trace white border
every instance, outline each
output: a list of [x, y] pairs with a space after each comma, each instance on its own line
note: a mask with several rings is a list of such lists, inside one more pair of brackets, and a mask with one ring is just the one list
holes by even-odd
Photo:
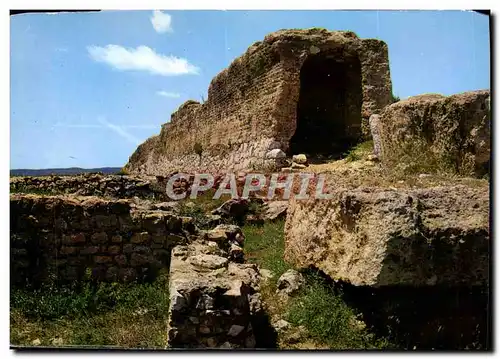
[[[255, 0], [246, 2], [235, 0], [220, 0], [216, 1], [192, 0], [175, 1], [161, 0], [145, 0], [132, 2], [120, 0], [88, 0], [74, 0], [70, 5], [68, 0], [55, 0], [42, 2], [35, 0], [2, 1], [1, 47], [3, 51], [3, 68], [1, 82], [3, 86], [2, 107], [4, 115], [0, 122], [0, 134], [4, 137], [0, 142], [2, 154], [0, 158], [2, 168], [7, 172], [1, 177], [3, 192], [1, 204], [2, 208], [2, 232], [4, 237], [2, 254], [3, 258], [2, 285], [2, 307], [1, 318], [2, 340], [1, 347], [4, 355], [12, 356], [13, 352], [8, 350], [9, 345], [8, 308], [9, 297], [6, 290], [9, 286], [9, 252], [8, 248], [9, 238], [8, 229], [9, 225], [7, 197], [7, 188], [8, 182], [10, 130], [9, 123], [10, 113], [9, 102], [10, 87], [9, 78], [10, 74], [9, 35], [10, 28], [8, 15], [8, 9], [115, 9], [140, 10], [163, 9], [225, 9], [229, 10], [238, 9], [242, 10], [259, 9], [343, 9], [351, 10], [356, 9], [389, 9], [393, 10], [402, 9], [429, 9], [433, 10], [446, 9], [491, 9], [497, 14], [498, 0], [481, 0], [469, 1], [461, 0], [439, 1], [434, 0], [406, 1], [402, 0], [396, 1], [387, 0], [371, 1], [350, 0], [343, 2], [328, 0], [290, 1], [280, 0]], [[332, 353], [331, 355], [346, 357], [354, 353]], [[493, 106], [497, 114], [497, 97], [494, 93]], [[293, 354], [304, 356], [316, 355], [310, 352]], [[65, 356], [88, 355], [65, 352]], [[207, 352], [184, 354], [190, 356], [207, 354]], [[498, 258], [497, 252], [500, 245], [497, 242], [494, 259]], [[498, 123], [495, 127], [495, 138], [500, 128]], [[491, 37], [497, 42], [498, 37], [496, 31]], [[430, 354], [429, 353], [415, 354], [421, 358]], [[499, 153], [499, 148], [495, 144], [494, 149], [495, 153]], [[58, 353], [45, 353], [46, 356], [54, 356]], [[495, 171], [494, 178], [498, 179], [499, 173]], [[260, 352], [256, 355], [271, 355]], [[228, 355], [241, 355], [233, 352]], [[500, 306], [494, 306], [497, 311]], [[497, 330], [499, 325], [494, 325]], [[115, 354], [121, 356], [124, 354]]]

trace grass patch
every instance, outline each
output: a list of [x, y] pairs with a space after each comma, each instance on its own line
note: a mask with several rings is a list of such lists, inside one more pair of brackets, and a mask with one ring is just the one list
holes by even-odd
[[272, 271], [274, 276], [275, 281], [287, 270], [293, 267], [283, 260], [284, 244], [284, 221], [278, 221], [273, 223], [267, 222], [261, 226], [255, 225], [245, 225], [242, 229], [245, 235], [245, 257], [247, 261], [258, 264], [261, 267]]
[[[272, 223], [266, 223], [262, 226], [246, 225], [242, 228], [245, 235], [245, 257], [248, 262], [256, 263], [262, 268], [270, 270], [274, 277], [262, 283], [261, 288], [261, 293], [267, 309], [271, 317], [284, 319], [292, 323], [292, 328], [278, 336], [279, 348], [284, 349], [379, 349], [389, 347], [389, 343], [384, 339], [378, 339], [365, 327], [363, 322], [358, 319], [354, 310], [343, 301], [341, 293], [337, 293], [317, 274], [309, 272], [305, 273], [306, 285], [304, 289], [289, 301], [285, 301], [276, 294], [276, 285], [279, 277], [292, 266], [283, 260], [284, 248], [284, 220]], [[297, 340], [297, 335], [299, 327], [305, 327], [305, 332]]]
[[358, 161], [366, 157], [370, 154], [373, 153], [373, 142], [374, 141], [371, 140], [360, 143], [344, 154], [344, 155], [346, 162], [351, 162]]
[[15, 289], [11, 290], [10, 315], [11, 324], [10, 340], [13, 345], [33, 345], [33, 341], [39, 340], [40, 345], [97, 346], [113, 346], [129, 348], [164, 348], [166, 344], [168, 301], [167, 275], [162, 274], [152, 283], [136, 284], [102, 283], [98, 284], [88, 283], [71, 286], [58, 286], [46, 285], [36, 289]]
[[307, 285], [298, 296], [292, 298], [289, 307], [287, 319], [293, 324], [297, 326], [302, 325], [306, 327], [310, 335], [318, 341], [325, 344], [331, 349], [382, 349], [390, 347], [389, 341], [382, 339], [378, 339], [371, 333], [366, 328], [363, 322], [357, 319], [356, 312], [343, 301], [341, 293], [336, 293], [317, 273], [306, 273], [306, 279]]

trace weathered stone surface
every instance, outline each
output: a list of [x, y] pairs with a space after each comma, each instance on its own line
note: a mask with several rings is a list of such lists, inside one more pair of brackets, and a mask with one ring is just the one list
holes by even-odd
[[421, 158], [429, 164], [439, 168], [444, 171], [468, 175], [473, 174], [482, 175], [489, 172], [490, 148], [490, 111], [488, 103], [490, 95], [488, 90], [461, 93], [446, 97], [441, 95], [425, 95], [415, 96], [395, 103], [385, 108], [377, 122], [374, 131], [380, 136], [381, 154], [381, 160], [388, 165], [397, 165], [402, 159], [410, 163], [412, 158], [417, 159]]
[[[194, 241], [188, 245], [174, 247], [172, 251], [169, 284], [170, 298], [168, 330], [168, 343], [171, 348], [192, 348], [215, 347], [221, 348], [229, 346], [233, 348], [244, 348], [255, 347], [256, 343], [251, 323], [254, 317], [262, 314], [262, 308], [259, 291], [259, 274], [255, 265], [233, 263], [224, 257], [205, 254], [214, 250], [211, 246], [202, 242]], [[216, 261], [218, 265], [200, 270], [200, 262], [207, 263]]]
[[208, 98], [203, 104], [190, 100], [184, 103], [171, 117], [171, 121], [163, 125], [159, 134], [142, 143], [130, 158], [126, 168], [128, 172], [165, 175], [175, 171], [184, 172], [253, 169], [265, 168], [274, 163], [275, 159], [267, 159], [266, 155], [269, 151], [277, 149], [287, 152], [298, 125], [297, 108], [300, 100], [301, 70], [305, 64], [311, 61], [327, 61], [331, 58], [339, 59], [337, 65], [344, 68], [355, 95], [347, 97], [343, 104], [347, 109], [345, 123], [338, 124], [344, 129], [331, 133], [342, 141], [346, 139], [356, 139], [362, 134], [362, 118], [367, 122], [370, 115], [381, 110], [391, 102], [392, 87], [389, 70], [388, 51], [386, 44], [379, 40], [358, 38], [352, 31], [328, 31], [324, 29], [279, 30], [267, 35], [263, 40], [250, 46], [247, 51], [213, 79], [208, 90]]
[[269, 159], [278, 159], [285, 158], [286, 156], [285, 152], [278, 148], [279, 149], [274, 149], [266, 153], [266, 158]]
[[289, 269], [278, 279], [276, 292], [281, 295], [286, 296], [291, 296], [297, 293], [305, 284], [305, 280], [302, 274], [293, 269]]
[[220, 256], [207, 254], [199, 254], [189, 258], [190, 263], [194, 266], [209, 269], [216, 269], [221, 268], [227, 265], [228, 259]]
[[291, 166], [291, 169], [303, 169], [307, 167], [305, 164], [301, 164], [293, 162]]
[[369, 121], [370, 131], [373, 143], [373, 153], [378, 157], [382, 156], [381, 155], [381, 140], [379, 131], [380, 125], [380, 116], [375, 114], [374, 114], [370, 116]]
[[[44, 191], [48, 193], [59, 194], [64, 193], [85, 196], [98, 196], [114, 198], [133, 198], [144, 199], [163, 198], [167, 199], [166, 195], [165, 184], [154, 177], [145, 177], [114, 175], [90, 174], [85, 174], [74, 176], [45, 176], [41, 177], [25, 176], [10, 177], [10, 188], [12, 192], [35, 191]], [[113, 209], [113, 213], [119, 214], [129, 212], [126, 207], [120, 208], [118, 201]], [[156, 209], [171, 210], [173, 206], [163, 204], [163, 208]], [[162, 203], [157, 205], [161, 207]]]
[[336, 280], [343, 280], [357, 286], [373, 286], [402, 285], [417, 286], [440, 285], [483, 285], [489, 281], [489, 189], [484, 187], [450, 186], [409, 190], [380, 188], [361, 188], [336, 192], [331, 200], [312, 199], [308, 200], [292, 200], [288, 212], [285, 228], [285, 259], [302, 267], [314, 266]]
[[303, 165], [307, 164], [308, 161], [306, 155], [304, 154], [296, 154], [298, 155], [293, 155], [292, 160], [294, 163], [298, 164]]
[[[87, 268], [101, 280], [126, 280], [135, 278], [137, 273], [133, 267], [142, 273], [152, 267], [165, 267], [169, 261], [170, 250], [174, 245], [187, 243], [189, 239], [187, 234], [182, 231], [182, 220], [170, 212], [139, 210], [134, 207], [132, 200], [116, 200], [93, 197], [66, 196], [43, 196], [20, 194], [14, 194], [10, 196], [11, 232], [11, 271], [13, 284], [21, 284], [35, 280], [42, 282], [55, 274], [61, 281], [72, 281], [81, 279]], [[152, 233], [157, 237], [162, 233], [160, 246], [152, 254], [150, 240]], [[96, 220], [105, 226], [99, 229], [95, 227]], [[67, 225], [55, 227], [56, 221]], [[66, 263], [69, 267], [56, 271], [57, 267], [65, 267]], [[166, 231], [169, 223], [173, 231]], [[27, 215], [34, 219], [26, 221]], [[61, 257], [66, 261], [62, 264]], [[116, 220], [119, 213], [120, 220]]]
[[286, 215], [289, 203], [288, 201], [267, 201], [265, 211], [262, 217], [263, 220], [273, 221], [276, 220], [286, 218]]
[[240, 219], [244, 217], [248, 212], [249, 208], [249, 204], [248, 200], [244, 199], [230, 199], [222, 204], [221, 206], [211, 212], [214, 215], [219, 215], [225, 218], [229, 218]]

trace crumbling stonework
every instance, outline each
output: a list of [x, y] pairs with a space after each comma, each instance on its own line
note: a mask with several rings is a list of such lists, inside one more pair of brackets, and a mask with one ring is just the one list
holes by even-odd
[[170, 271], [170, 298], [168, 340], [169, 346], [173, 348], [255, 348], [257, 344], [253, 326], [258, 322], [257, 318], [263, 313], [259, 290], [260, 275], [255, 265], [232, 262], [231, 247], [243, 239], [241, 232], [237, 226], [221, 227], [205, 233], [197, 240], [187, 245], [176, 246], [173, 250]]
[[481, 176], [489, 172], [490, 152], [490, 94], [488, 90], [481, 90], [456, 94], [448, 97], [434, 94], [415, 96], [388, 106], [379, 116], [374, 115], [372, 119], [374, 138], [378, 139], [382, 161], [389, 166], [408, 165], [414, 163], [421, 167], [435, 168], [444, 172], [450, 172], [465, 175], [477, 175]]
[[128, 281], [144, 279], [155, 275], [156, 271], [169, 265], [172, 246], [188, 242], [193, 228], [190, 218], [179, 217], [169, 212], [135, 210], [130, 200], [106, 200], [95, 197], [53, 196], [43, 196], [15, 194], [10, 196], [11, 236], [11, 280], [13, 284], [22, 284], [28, 282], [42, 282], [51, 280], [66, 281], [73, 281], [81, 279], [88, 275], [95, 279], [110, 281]]
[[[392, 87], [390, 78], [387, 46], [384, 42], [373, 39], [360, 39], [353, 32], [338, 31], [332, 32], [322, 29], [283, 30], [267, 35], [263, 41], [253, 44], [247, 51], [213, 79], [208, 90], [208, 100], [203, 104], [193, 101], [186, 101], [171, 117], [171, 121], [163, 125], [160, 134], [149, 139], [137, 148], [125, 168], [132, 173], [144, 173], [152, 175], [163, 175], [176, 171], [215, 171], [265, 168], [274, 164], [274, 160], [265, 158], [269, 150], [280, 149], [289, 153], [292, 146], [306, 146], [311, 143], [307, 138], [311, 132], [322, 134], [323, 151], [333, 150], [342, 151], [341, 145], [354, 142], [362, 135], [362, 118], [366, 125], [370, 115], [380, 110], [390, 103]], [[328, 112], [328, 127], [323, 131], [314, 128], [315, 118], [325, 116], [324, 111]], [[324, 87], [314, 87], [315, 76], [320, 78]], [[307, 95], [312, 91], [318, 92], [318, 96]], [[322, 101], [316, 104], [315, 99]]]
[[10, 192], [32, 192], [48, 194], [73, 194], [81, 196], [95, 196], [111, 198], [130, 198], [137, 197], [143, 199], [165, 199], [165, 181], [162, 181], [155, 177], [144, 177], [117, 175], [87, 174], [73, 176], [49, 176], [35, 177], [31, 176], [15, 177], [10, 177]]
[[332, 200], [292, 200], [289, 206], [285, 228], [285, 259], [303, 268], [311, 266], [318, 268], [335, 280], [341, 280], [357, 286], [369, 286], [376, 287], [405, 285], [415, 287], [421, 287], [438, 285], [461, 286], [487, 285], [489, 278], [489, 187], [451, 186], [411, 190], [383, 188], [364, 188], [336, 191]]

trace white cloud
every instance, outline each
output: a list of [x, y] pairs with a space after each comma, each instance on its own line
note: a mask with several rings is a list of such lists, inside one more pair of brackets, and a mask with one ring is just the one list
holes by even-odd
[[172, 21], [171, 15], [162, 12], [158, 10], [154, 10], [152, 15], [150, 19], [153, 26], [156, 32], [161, 33], [169, 32], [173, 32], [173, 30], [171, 26], [171, 19]]
[[106, 63], [119, 70], [130, 70], [147, 71], [153, 74], [165, 76], [171, 76], [189, 74], [198, 74], [200, 69], [189, 63], [187, 59], [177, 57], [169, 55], [158, 54], [152, 49], [146, 46], [140, 46], [136, 48], [127, 48], [117, 45], [110, 44], [104, 47], [94, 46], [86, 47], [92, 59], [98, 62]]
[[171, 98], [179, 98], [181, 95], [178, 93], [162, 91], [157, 91], [156, 94], [160, 96]]

